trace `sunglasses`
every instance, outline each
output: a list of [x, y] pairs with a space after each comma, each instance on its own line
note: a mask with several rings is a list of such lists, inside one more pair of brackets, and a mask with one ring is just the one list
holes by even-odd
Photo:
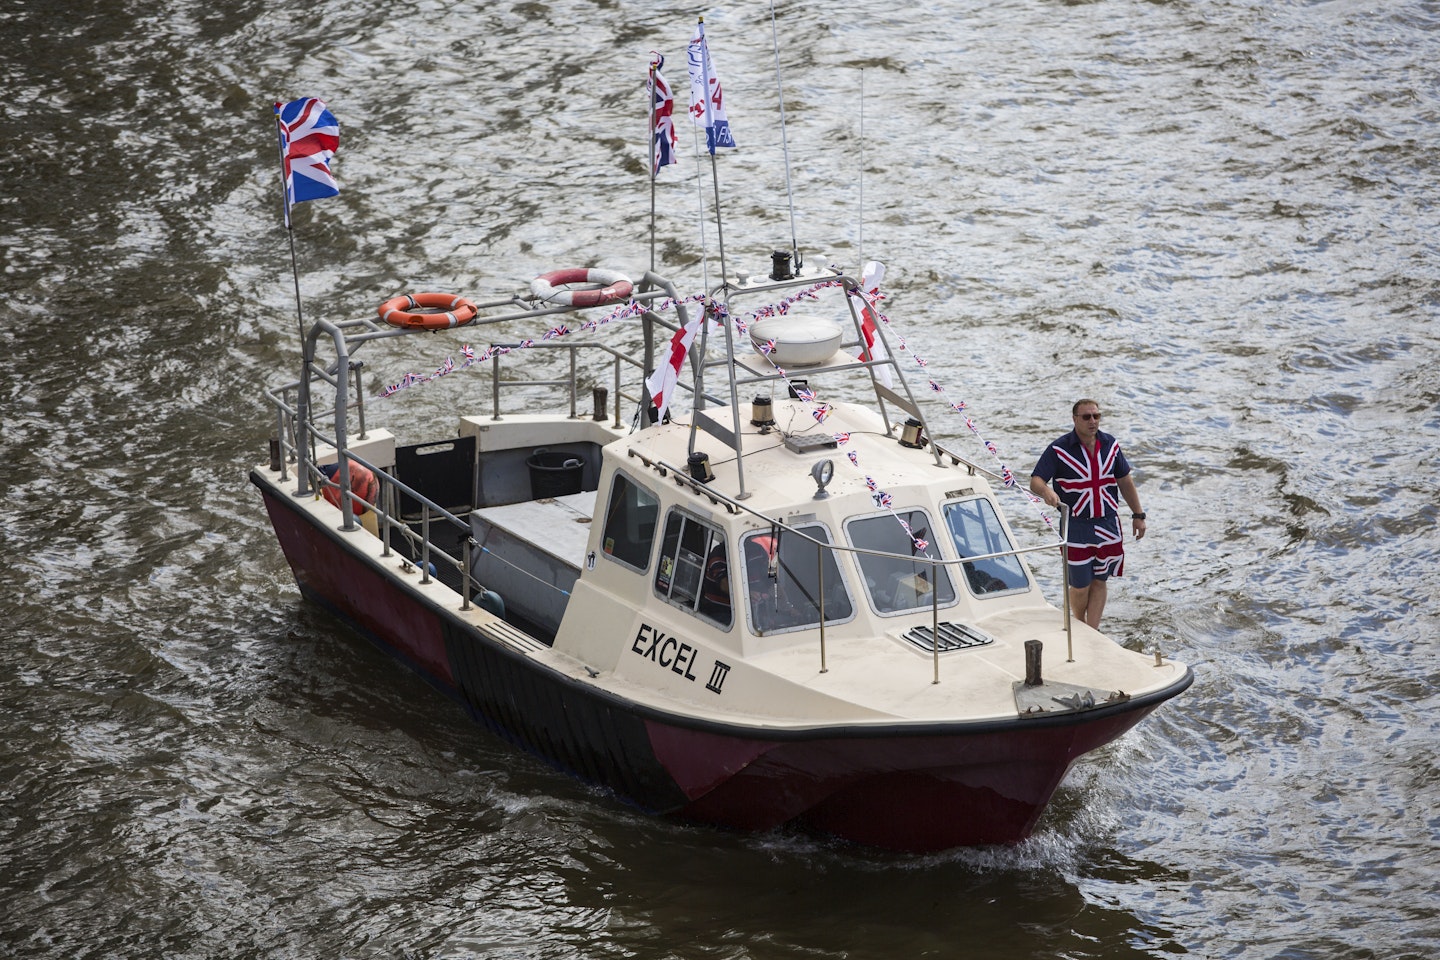
[[1084, 420], [1100, 420], [1103, 414], [1096, 412], [1098, 413], [1086, 413], [1078, 414], [1078, 418]]

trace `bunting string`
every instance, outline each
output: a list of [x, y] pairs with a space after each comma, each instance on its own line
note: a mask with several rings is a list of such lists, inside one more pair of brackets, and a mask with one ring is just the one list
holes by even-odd
[[[586, 332], [643, 314], [647, 309], [664, 312], [682, 305], [699, 304], [716, 325], [729, 322], [742, 340], [748, 337], [749, 327], [760, 320], [787, 314], [798, 303], [818, 300], [822, 290], [842, 285], [839, 279], [815, 283], [782, 300], [742, 313], [731, 314], [724, 303], [703, 294], [680, 298], [665, 298], [648, 305], [630, 300], [600, 317], [588, 319], [574, 329], [563, 323], [545, 330], [538, 342], [551, 342], [579, 332]], [[1003, 486], [1021, 492], [1035, 507], [1046, 527], [1054, 532], [1054, 522], [1045, 511], [1043, 500], [1025, 488], [1003, 458], [997, 445], [983, 434], [964, 401], [955, 399], [930, 372], [928, 360], [916, 352], [878, 305], [886, 297], [885, 293], [858, 291], [892, 336], [899, 351], [906, 354], [924, 374], [929, 390], [956, 416], [995, 462]], [[460, 364], [451, 357], [429, 374], [407, 372], [401, 379], [382, 388], [380, 398], [389, 398], [400, 392], [508, 354], [534, 346], [536, 339], [524, 339], [512, 346], [491, 344], [478, 352], [468, 344], [462, 346]], [[821, 400], [812, 388], [791, 381], [788, 372], [771, 358], [776, 346], [774, 339], [757, 345], [759, 353], [786, 382], [791, 393], [807, 405], [816, 424], [824, 424], [834, 410], [832, 405]], [[848, 450], [846, 459], [860, 472], [877, 506], [892, 512], [916, 547], [928, 557], [928, 540], [915, 536], [908, 523], [894, 509], [894, 498], [860, 467], [858, 454]], [[841, 447], [852, 439], [848, 431], [832, 435]]]

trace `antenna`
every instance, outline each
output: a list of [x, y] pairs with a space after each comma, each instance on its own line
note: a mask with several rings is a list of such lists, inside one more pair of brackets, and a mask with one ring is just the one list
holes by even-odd
[[794, 203], [791, 179], [781, 77], [777, 27], [774, 0], [771, 0], [770, 6], [777, 81], [777, 94], [779, 101], [780, 125], [782, 136], [782, 151], [784, 159], [786, 187], [789, 210], [792, 239], [793, 270], [796, 275], [800, 273], [803, 262], [796, 237]]
[[858, 180], [859, 198], [859, 218], [857, 242], [857, 249], [861, 271], [863, 272], [865, 262], [864, 255], [863, 225], [864, 221], [864, 184], [865, 162], [864, 146], [865, 142], [864, 109], [865, 104], [864, 87], [864, 68], [860, 67], [860, 74], [859, 108], [860, 124], [859, 148], [860, 152], [860, 167]]

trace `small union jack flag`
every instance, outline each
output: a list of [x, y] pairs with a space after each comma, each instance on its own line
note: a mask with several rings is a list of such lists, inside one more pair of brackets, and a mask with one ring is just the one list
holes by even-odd
[[858, 467], [858, 455], [855, 451], [850, 451], [847, 455], [850, 460], [852, 464]]
[[542, 340], [550, 340], [565, 336], [569, 333], [568, 326], [561, 324], [546, 331], [542, 336]]
[[812, 412], [812, 416], [819, 422], [823, 422], [830, 414], [833, 408], [827, 403], [821, 403]]
[[652, 176], [657, 175], [662, 167], [676, 162], [676, 134], [673, 122], [674, 98], [673, 92], [660, 73], [665, 61], [662, 55], [652, 52], [650, 80], [652, 115]]
[[472, 345], [466, 344], [462, 346], [461, 351], [466, 366], [475, 363], [475, 355]]
[[852, 435], [848, 432], [844, 432], [833, 435], [838, 445], [842, 445], [850, 441]]
[[864, 479], [864, 481], [868, 489], [875, 491], [878, 487], [877, 482], [871, 477], [867, 475]]
[[769, 339], [760, 345], [759, 349], [762, 354], [768, 356], [776, 349], [776, 341], [773, 339]]
[[798, 399], [808, 403], [812, 403], [816, 402], [816, 394], [807, 387], [795, 388], [795, 393]]
[[890, 508], [893, 504], [893, 496], [887, 492], [879, 492], [874, 495], [874, 499], [877, 505], [887, 508]]
[[921, 551], [926, 551], [929, 545], [927, 540], [920, 538], [914, 540], [915, 547]]

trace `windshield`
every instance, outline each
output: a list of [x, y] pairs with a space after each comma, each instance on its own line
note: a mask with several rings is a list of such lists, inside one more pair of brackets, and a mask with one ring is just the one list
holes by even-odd
[[[907, 556], [940, 559], [939, 551], [932, 545], [923, 549], [920, 545], [930, 537], [931, 522], [927, 514], [920, 510], [896, 510], [882, 515], [849, 521], [846, 528], [851, 543], [858, 548], [901, 555], [897, 557], [856, 554], [872, 604], [882, 614], [897, 613], [930, 606], [935, 602], [947, 606], [955, 600], [953, 585], [945, 568], [905, 558]], [[932, 581], [938, 586], [938, 597], [931, 597]]]
[[[751, 534], [742, 541], [751, 624], [755, 634], [760, 635], [818, 625], [822, 575], [826, 623], [843, 622], [853, 616], [853, 605], [831, 550], [824, 550], [802, 537], [785, 535], [776, 531]], [[831, 542], [826, 530], [817, 523], [794, 528], [826, 545]]]
[[[947, 503], [942, 508], [946, 524], [957, 552], [961, 558], [1010, 551], [1013, 547], [988, 499], [976, 499]], [[1029, 582], [1018, 557], [1009, 556], [962, 564], [966, 582], [972, 593], [979, 596], [1026, 588]]]

